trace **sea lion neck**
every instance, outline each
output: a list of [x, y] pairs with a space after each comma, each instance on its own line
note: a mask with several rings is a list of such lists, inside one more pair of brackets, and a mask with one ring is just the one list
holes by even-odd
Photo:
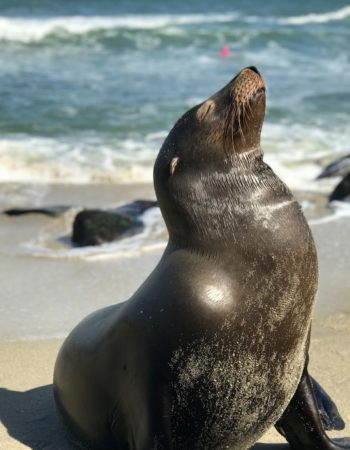
[[[199, 174], [183, 172], [181, 176], [171, 181], [171, 198], [166, 190], [160, 189], [156, 191], [160, 207], [168, 229], [170, 241], [178, 247], [184, 247], [208, 253], [216, 253], [219, 247], [221, 255], [225, 253], [225, 248], [230, 248], [230, 242], [251, 232], [258, 231], [260, 225], [256, 220], [256, 212], [263, 204], [265, 209], [276, 202], [283, 202], [289, 199], [290, 193], [284, 185], [275, 175], [268, 165], [264, 163], [260, 152], [258, 150], [247, 155], [235, 155], [233, 164], [224, 171], [203, 172]], [[272, 189], [274, 193], [273, 199], [271, 195]]]

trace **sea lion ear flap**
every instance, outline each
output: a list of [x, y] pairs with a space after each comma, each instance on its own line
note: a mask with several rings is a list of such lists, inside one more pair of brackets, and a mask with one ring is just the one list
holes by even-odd
[[179, 157], [174, 157], [170, 162], [169, 169], [171, 177], [174, 174], [179, 161]]

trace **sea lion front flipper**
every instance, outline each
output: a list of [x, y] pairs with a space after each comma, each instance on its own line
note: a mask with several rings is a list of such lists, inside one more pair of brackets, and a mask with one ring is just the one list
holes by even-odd
[[343, 430], [345, 427], [345, 423], [340, 414], [335, 404], [327, 393], [322, 387], [314, 378], [310, 376], [310, 378], [316, 400], [318, 405], [318, 409], [324, 429], [327, 431], [334, 430]]
[[317, 402], [310, 377], [305, 367], [301, 380], [291, 401], [282, 416], [276, 424], [276, 428], [288, 441], [292, 449], [297, 450], [338, 450], [343, 449], [350, 450], [350, 439], [340, 439], [335, 442], [328, 437], [322, 425]]

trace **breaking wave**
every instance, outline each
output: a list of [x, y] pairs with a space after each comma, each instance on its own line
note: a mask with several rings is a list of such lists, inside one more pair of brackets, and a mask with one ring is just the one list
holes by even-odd
[[173, 27], [182, 27], [205, 24], [222, 24], [238, 21], [250, 23], [259, 21], [281, 25], [303, 25], [312, 23], [317, 24], [344, 20], [350, 17], [350, 5], [337, 10], [324, 13], [312, 13], [299, 16], [262, 18], [251, 16], [241, 16], [236, 12], [228, 12], [224, 14], [167, 14], [145, 15], [103, 16], [79, 16], [36, 18], [20, 18], [0, 17], [0, 40], [26, 43], [37, 42], [49, 36], [82, 35], [93, 32], [123, 29], [128, 30], [146, 30], [165, 29]]
[[173, 26], [181, 26], [201, 24], [231, 22], [237, 18], [237, 13], [229, 13], [225, 14], [213, 14], [167, 15], [132, 15], [108, 17], [99, 16], [91, 17], [78, 16], [37, 19], [13, 18], [0, 17], [0, 40], [25, 42], [38, 41], [50, 35], [66, 33], [73, 34], [83, 34], [99, 30], [124, 29], [131, 29], [148, 30]]
[[346, 19], [350, 17], [350, 6], [346, 6], [338, 10], [325, 13], [321, 13], [317, 14], [316, 13], [312, 13], [305, 15], [282, 18], [278, 20], [278, 23], [284, 25], [298, 25], [327, 23], [331, 21], [340, 21]]

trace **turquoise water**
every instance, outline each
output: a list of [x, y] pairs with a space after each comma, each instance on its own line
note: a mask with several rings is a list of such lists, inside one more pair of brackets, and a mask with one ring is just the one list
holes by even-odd
[[[342, 0], [293, 0], [188, 1], [108, 0], [0, 0], [0, 181], [42, 181], [44, 185], [16, 184], [1, 185], [0, 197], [1, 208], [26, 205], [61, 204], [104, 206], [116, 196], [118, 201], [131, 200], [130, 191], [139, 197], [152, 195], [142, 186], [105, 186], [97, 196], [98, 186], [56, 187], [60, 194], [44, 182], [138, 182], [151, 180], [154, 159], [165, 136], [176, 120], [185, 110], [206, 98], [224, 85], [244, 66], [257, 65], [268, 85], [268, 107], [262, 139], [267, 161], [292, 188], [327, 192], [332, 188], [326, 181], [314, 181], [324, 163], [350, 151], [350, 3]], [[65, 333], [83, 316], [92, 310], [128, 297], [155, 265], [168, 237], [159, 209], [146, 214], [144, 233], [96, 248], [76, 249], [67, 245], [75, 210], [56, 220], [35, 216], [15, 220], [0, 215], [2, 295], [0, 307], [0, 336], [6, 338], [58, 336]], [[312, 225], [320, 257], [320, 310], [327, 312], [344, 311], [348, 292], [348, 210], [314, 220]], [[227, 60], [220, 57], [220, 51], [227, 44], [232, 54]]]
[[[185, 110], [204, 99], [227, 83], [243, 66], [256, 65], [262, 73], [268, 86], [268, 111], [263, 134], [264, 149], [275, 169], [294, 187], [310, 187], [323, 163], [349, 151], [350, 134], [349, 115], [350, 89], [350, 3], [343, 1], [306, 1], [283, 2], [276, 0], [264, 1], [188, 1], [183, 3], [158, 1], [42, 1], [9, 0], [0, 2], [0, 180], [87, 182], [92, 181], [151, 181], [153, 161], [162, 141], [175, 121]], [[223, 45], [229, 45], [231, 56], [225, 59], [219, 56]]]

